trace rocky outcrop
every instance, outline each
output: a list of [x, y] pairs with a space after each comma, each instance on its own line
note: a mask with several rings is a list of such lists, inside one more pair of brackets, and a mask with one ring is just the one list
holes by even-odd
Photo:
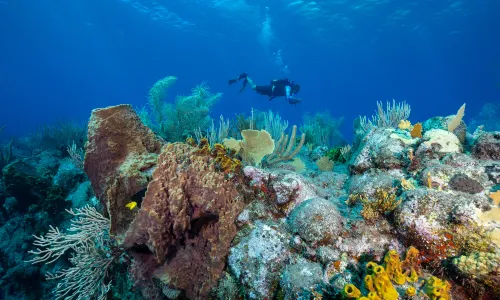
[[500, 160], [500, 132], [484, 132], [478, 137], [473, 146], [472, 151], [472, 155], [476, 158], [486, 160]]

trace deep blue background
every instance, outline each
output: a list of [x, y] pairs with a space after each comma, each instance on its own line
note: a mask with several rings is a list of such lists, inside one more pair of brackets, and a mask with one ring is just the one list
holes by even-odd
[[[223, 92], [224, 96], [213, 112], [214, 118], [222, 113], [227, 116], [256, 109], [278, 111], [287, 119], [297, 124], [304, 113], [328, 110], [336, 117], [345, 116], [344, 135], [350, 135], [353, 119], [359, 115], [371, 115], [376, 107], [376, 101], [407, 100], [412, 106], [412, 121], [417, 122], [436, 115], [454, 114], [463, 102], [467, 103], [466, 116], [476, 115], [484, 102], [500, 102], [500, 2], [492, 0], [440, 1], [329, 1], [257, 0], [163, 0], [153, 1], [85, 0], [0, 0], [0, 125], [7, 124], [6, 134], [26, 135], [42, 124], [49, 124], [61, 119], [85, 122], [93, 108], [125, 103], [141, 106], [145, 104], [148, 89], [156, 80], [169, 75], [178, 76], [178, 81], [170, 94], [171, 102], [176, 94], [188, 94], [190, 89], [202, 81], [207, 81], [214, 92]], [[289, 67], [288, 77], [301, 83], [303, 103], [293, 107], [281, 99], [270, 101], [249, 91], [238, 96], [239, 86], [227, 86], [227, 80], [244, 71], [249, 73], [257, 83], [266, 84], [270, 79], [286, 76], [274, 55], [281, 48], [283, 63]], [[262, 40], [262, 34], [267, 18], [273, 38]]]

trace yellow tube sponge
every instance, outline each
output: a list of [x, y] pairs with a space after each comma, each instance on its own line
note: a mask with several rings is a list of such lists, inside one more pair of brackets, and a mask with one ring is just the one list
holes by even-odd
[[371, 292], [375, 292], [374, 284], [373, 279], [371, 275], [366, 275], [364, 280], [366, 289], [370, 291]]
[[406, 282], [406, 278], [402, 271], [401, 263], [399, 255], [396, 250], [391, 250], [386, 253], [386, 254], [384, 258], [384, 266], [386, 270], [387, 274], [392, 281], [399, 285], [403, 284]]
[[413, 287], [408, 287], [406, 291], [406, 295], [412, 297], [410, 296], [415, 296], [416, 294], [416, 289]]
[[449, 293], [451, 286], [447, 281], [443, 281], [435, 276], [431, 276], [428, 280], [427, 279], [423, 288], [424, 293], [432, 300], [451, 300]]
[[378, 295], [376, 292], [370, 292], [367, 296], [368, 299], [373, 300], [382, 300]]
[[347, 284], [346, 286], [345, 284], [343, 291], [342, 290], [342, 295], [347, 299], [357, 299], [361, 297], [361, 293], [359, 289], [355, 286], [352, 284]]
[[368, 275], [372, 275], [374, 273], [374, 269], [378, 266], [378, 264], [374, 262], [368, 262], [366, 266], [366, 272]]
[[383, 266], [376, 266], [373, 271], [374, 285], [378, 295], [385, 300], [398, 300], [399, 295], [395, 288], [392, 284], [389, 277], [386, 272]]
[[419, 250], [412, 246], [407, 249], [405, 260], [402, 263], [402, 268], [403, 272], [407, 278], [406, 278], [408, 282], [417, 282], [419, 277], [422, 273], [420, 266], [420, 255]]

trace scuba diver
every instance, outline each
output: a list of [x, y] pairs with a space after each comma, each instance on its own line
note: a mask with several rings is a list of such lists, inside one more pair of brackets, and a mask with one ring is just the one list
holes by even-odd
[[229, 86], [243, 79], [243, 85], [239, 92], [241, 93], [244, 89], [248, 82], [254, 91], [255, 90], [258, 94], [269, 96], [269, 102], [276, 97], [285, 96], [290, 104], [296, 104], [302, 101], [294, 96], [296, 94], [300, 91], [300, 86], [293, 81], [287, 79], [283, 79], [271, 80], [270, 85], [258, 86], [250, 79], [246, 73], [242, 73], [235, 79], [229, 80]]

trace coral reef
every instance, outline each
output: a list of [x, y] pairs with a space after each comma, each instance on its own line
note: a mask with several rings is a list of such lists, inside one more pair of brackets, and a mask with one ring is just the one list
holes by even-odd
[[[413, 125], [409, 119], [410, 107], [405, 103], [378, 103], [377, 115], [370, 120], [361, 117], [357, 122], [355, 144], [331, 149], [324, 144], [335, 138], [321, 130], [321, 119], [307, 124], [310, 132], [320, 132], [320, 137], [309, 137], [294, 126], [286, 133], [287, 123], [271, 113], [241, 116], [234, 122], [221, 118], [224, 128], [216, 134], [215, 125], [204, 137], [199, 124], [206, 125], [210, 106], [203, 99], [215, 102], [218, 96], [209, 93], [201, 86], [179, 104], [177, 117], [182, 117], [182, 108], [196, 106], [191, 119], [156, 119], [155, 124], [144, 123], [129, 104], [94, 110], [89, 121], [83, 173], [80, 167], [83, 152], [70, 142], [62, 149], [47, 148], [26, 158], [16, 154], [3, 168], [0, 183], [0, 240], [10, 240], [5, 236], [17, 236], [0, 247], [0, 282], [4, 298], [16, 296], [32, 299], [75, 297], [81, 291], [101, 297], [128, 299], [345, 299], [496, 299], [500, 297], [499, 261], [500, 247], [500, 160], [499, 133], [478, 130], [473, 134], [468, 133], [461, 108], [456, 115], [432, 118]], [[74, 214], [84, 211], [87, 204], [106, 223], [94, 242], [84, 238], [93, 231], [81, 230], [83, 221], [68, 221], [60, 212], [72, 206]], [[151, 91], [150, 101], [164, 107], [165, 90], [176, 80], [168, 77]], [[57, 292], [74, 282], [93, 282], [79, 289], [69, 288], [67, 296]], [[58, 257], [58, 264], [38, 268], [22, 261], [44, 262]], [[41, 281], [41, 275], [48, 272], [57, 283]], [[74, 239], [59, 248], [57, 237]], [[24, 281], [31, 282], [32, 291], [20, 291]], [[92, 276], [78, 277], [86, 265]], [[166, 143], [159, 135], [174, 140], [184, 142]], [[180, 128], [175, 133], [170, 121]], [[73, 254], [57, 256], [66, 251]]]

